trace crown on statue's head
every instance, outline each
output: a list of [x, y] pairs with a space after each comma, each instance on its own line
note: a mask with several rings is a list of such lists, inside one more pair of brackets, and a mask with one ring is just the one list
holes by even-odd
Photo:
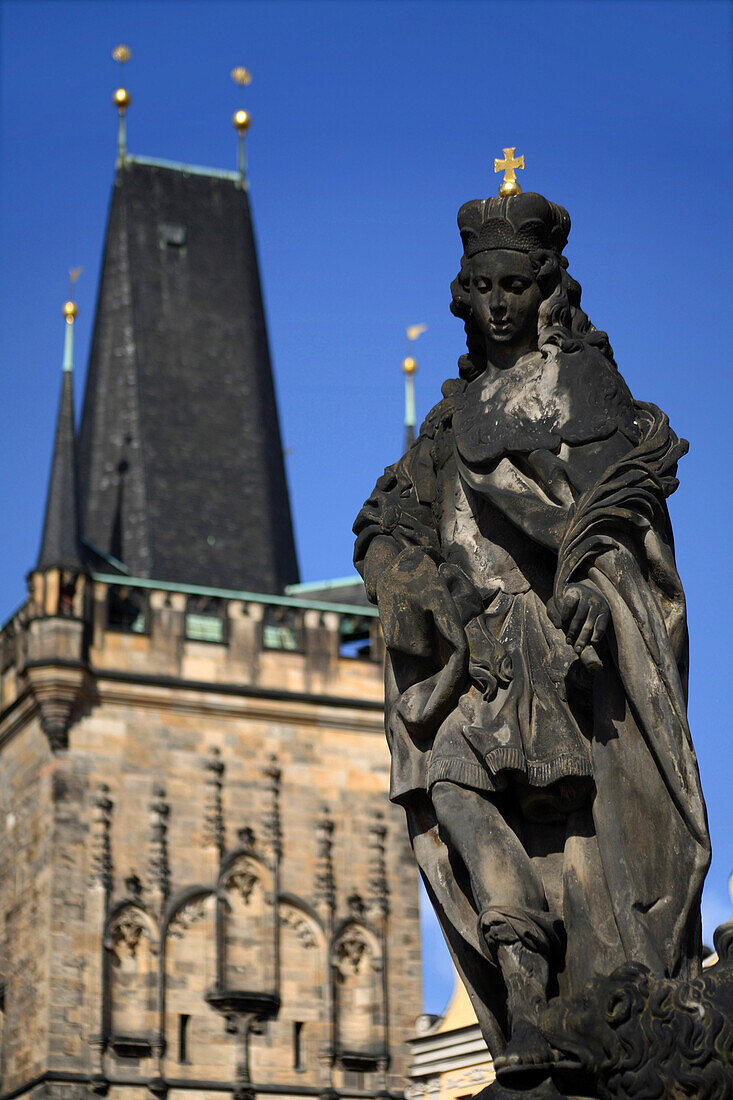
[[458, 225], [464, 248], [464, 259], [468, 259], [480, 252], [500, 249], [527, 252], [546, 250], [561, 254], [567, 242], [571, 224], [569, 215], [565, 209], [536, 193], [526, 192], [516, 195], [469, 201], [460, 208], [458, 215]]

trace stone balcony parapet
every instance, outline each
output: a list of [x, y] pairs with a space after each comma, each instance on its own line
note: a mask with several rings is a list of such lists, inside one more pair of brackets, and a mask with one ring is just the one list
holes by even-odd
[[39, 667], [82, 666], [92, 678], [121, 677], [128, 681], [175, 683], [203, 686], [209, 691], [247, 689], [296, 696], [330, 697], [345, 702], [379, 704], [383, 694], [383, 646], [377, 611], [373, 607], [292, 596], [279, 596], [176, 584], [108, 574], [80, 575], [74, 579], [52, 570], [29, 576], [29, 599], [0, 631], [0, 712], [6, 713], [15, 706]]

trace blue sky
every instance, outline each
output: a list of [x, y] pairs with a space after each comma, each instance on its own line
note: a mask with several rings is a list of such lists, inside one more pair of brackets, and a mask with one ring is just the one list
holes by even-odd
[[[621, 370], [636, 396], [659, 404], [692, 447], [680, 468], [681, 488], [671, 502], [679, 566], [688, 596], [691, 643], [690, 717], [709, 809], [715, 855], [704, 906], [706, 934], [731, 912], [726, 880], [733, 867], [733, 762], [727, 689], [733, 661], [728, 442], [733, 434], [730, 332], [732, 8], [727, 2], [531, 2], [318, 2], [157, 2], [153, 0], [5, 0], [0, 9], [0, 237], [3, 344], [0, 431], [5, 550], [0, 567], [0, 614], [7, 615], [22, 601], [25, 575], [37, 554], [59, 384], [68, 268], [84, 266], [77, 288], [77, 397], [80, 401], [115, 153], [116, 115], [109, 98], [120, 77], [109, 51], [122, 40], [134, 50], [124, 78], [133, 95], [128, 127], [130, 152], [221, 168], [235, 168], [236, 144], [229, 117], [240, 101], [228, 72], [243, 63], [254, 75], [245, 100], [253, 118], [248, 144], [251, 189], [303, 580], [346, 575], [351, 570], [351, 522], [377, 475], [401, 451], [404, 326], [422, 321], [430, 327], [416, 345], [418, 416], [429, 410], [462, 350], [462, 325], [449, 314], [449, 288], [461, 254], [454, 216], [462, 202], [496, 192], [493, 158], [510, 144], [527, 158], [521, 184], [567, 206], [574, 224], [566, 253], [593, 322], [608, 332]], [[426, 926], [426, 1008], [440, 1011], [451, 983], [431, 922]]]

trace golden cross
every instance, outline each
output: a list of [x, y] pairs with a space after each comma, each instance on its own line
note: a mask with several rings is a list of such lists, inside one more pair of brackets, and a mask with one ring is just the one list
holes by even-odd
[[521, 188], [516, 178], [516, 169], [524, 169], [524, 155], [515, 158], [515, 147], [503, 148], [504, 160], [494, 158], [494, 172], [504, 171], [504, 178], [499, 188], [499, 195], [503, 197], [520, 194]]

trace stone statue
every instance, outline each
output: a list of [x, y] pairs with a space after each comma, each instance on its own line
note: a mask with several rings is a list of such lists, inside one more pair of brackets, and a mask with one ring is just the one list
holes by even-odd
[[552, 1057], [538, 1024], [549, 1000], [579, 996], [587, 983], [632, 962], [659, 979], [695, 980], [700, 974], [700, 895], [710, 856], [705, 808], [686, 716], [687, 640], [684, 595], [675, 562], [666, 498], [677, 488], [676, 465], [687, 449], [656, 405], [635, 400], [617, 369], [607, 336], [590, 323], [563, 253], [571, 225], [565, 209], [513, 184], [496, 198], [467, 202], [457, 214], [463, 252], [450, 310], [464, 322], [468, 348], [406, 455], [386, 470], [357, 518], [355, 560], [370, 599], [378, 604], [386, 646], [386, 730], [392, 756], [391, 799], [404, 807], [417, 862], [459, 972], [467, 987], [501, 1080]]
[[[540, 1013], [540, 1027], [551, 1049], [552, 1077], [569, 1093], [610, 1098], [637, 1097], [676, 1100], [689, 1096], [701, 1100], [733, 1100], [733, 923], [732, 919], [714, 933], [718, 961], [693, 980], [673, 980], [652, 975], [646, 967], [626, 963], [607, 977], [593, 979], [579, 995], [551, 1000]], [[503, 1100], [501, 1092], [494, 1088], [490, 1100]]]

